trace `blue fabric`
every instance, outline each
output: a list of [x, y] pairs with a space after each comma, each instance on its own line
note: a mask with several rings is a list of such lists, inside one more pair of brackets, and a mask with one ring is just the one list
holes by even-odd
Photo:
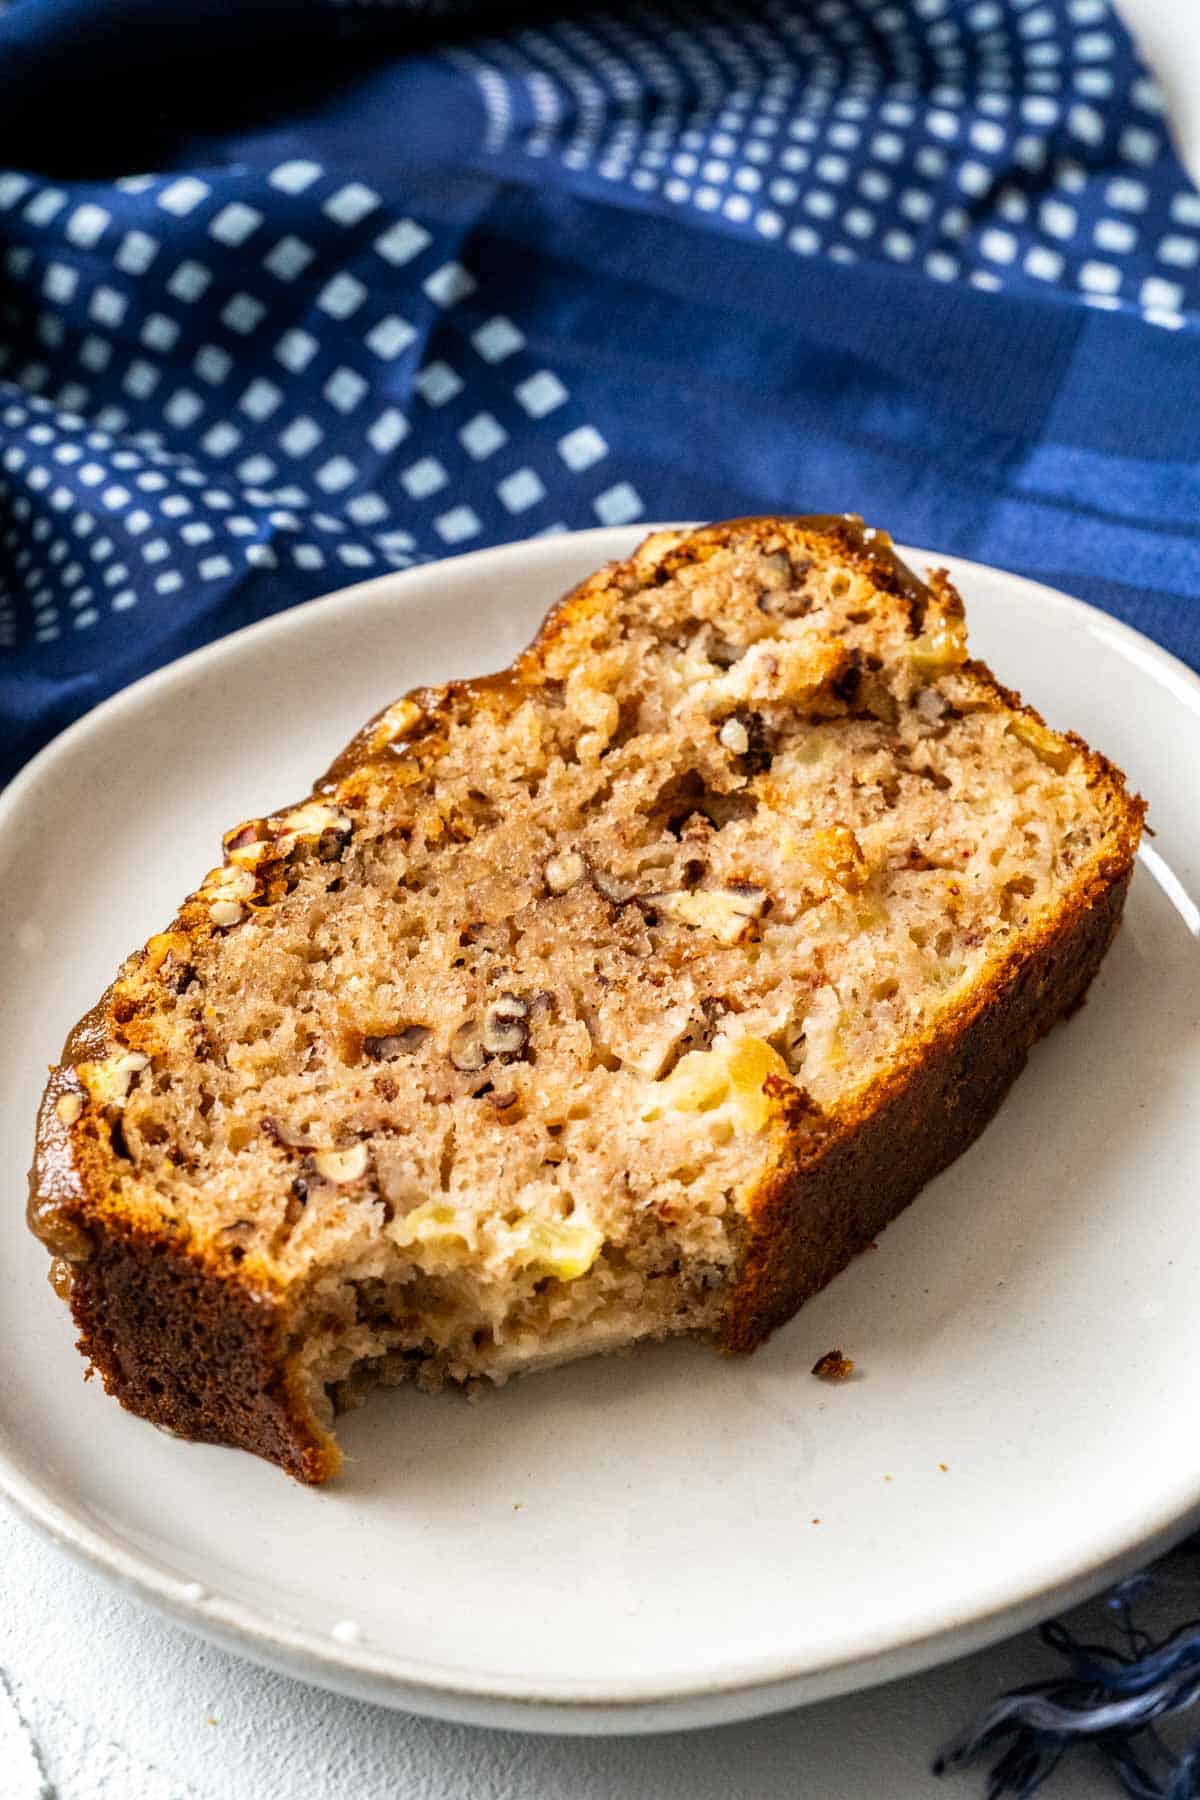
[[0, 15], [0, 568], [0, 773], [7, 774], [70, 719], [134, 677], [216, 635], [336, 586], [432, 556], [562, 527], [770, 509], [856, 510], [908, 540], [1019, 569], [1094, 600], [1200, 666], [1200, 202], [1166, 138], [1159, 94], [1106, 0], [780, 0], [559, 10], [268, 0], [20, 0]]
[[[1107, 1597], [1106, 1604], [1119, 1627], [1119, 1643], [1082, 1643], [1063, 1623], [1054, 1620], [1040, 1628], [1041, 1640], [1064, 1659], [1066, 1672], [1003, 1695], [985, 1709], [969, 1729], [936, 1759], [933, 1773], [941, 1775], [1000, 1752], [989, 1773], [987, 1800], [1032, 1800], [1065, 1758], [1080, 1750], [1095, 1749], [1130, 1800], [1195, 1800], [1200, 1793], [1200, 1738], [1181, 1751], [1169, 1744], [1158, 1729], [1161, 1722], [1192, 1709], [1200, 1697], [1200, 1623], [1185, 1624], [1159, 1642], [1135, 1622], [1135, 1602], [1154, 1581], [1144, 1573], [1124, 1581]], [[1191, 1539], [1182, 1557], [1194, 1556], [1197, 1540]]]

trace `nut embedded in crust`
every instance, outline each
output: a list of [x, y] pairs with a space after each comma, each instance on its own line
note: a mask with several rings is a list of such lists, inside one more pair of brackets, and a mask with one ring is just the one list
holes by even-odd
[[243, 902], [248, 900], [258, 891], [258, 881], [249, 870], [230, 864], [210, 871], [200, 891], [209, 905], [209, 918], [217, 929], [226, 929], [239, 923], [244, 915]]
[[258, 884], [253, 874], [248, 870], [229, 865], [223, 865], [210, 871], [202, 885], [202, 891], [206, 899], [227, 899], [242, 900], [250, 898], [256, 891]]
[[223, 840], [226, 862], [253, 872], [261, 862], [273, 858], [276, 854], [271, 828], [266, 821], [260, 819], [247, 822], [226, 833]]
[[219, 929], [226, 929], [236, 925], [243, 919], [245, 910], [240, 903], [230, 900], [218, 900], [209, 907], [209, 914], [212, 924]]
[[257, 870], [261, 864], [274, 860], [277, 854], [276, 847], [271, 839], [254, 839], [227, 851], [230, 862], [236, 866], [253, 872]]
[[381, 750], [410, 734], [421, 721], [424, 715], [420, 706], [410, 698], [402, 698], [387, 709], [379, 718], [371, 735], [372, 749]]
[[149, 1065], [150, 1058], [142, 1052], [128, 1051], [95, 1063], [80, 1065], [79, 1073], [93, 1098], [98, 1104], [118, 1107], [123, 1106], [134, 1082]]
[[319, 841], [329, 832], [348, 837], [353, 828], [353, 820], [348, 814], [333, 806], [319, 801], [309, 801], [283, 815], [278, 824], [279, 831], [278, 846], [281, 855], [286, 855], [298, 842]]

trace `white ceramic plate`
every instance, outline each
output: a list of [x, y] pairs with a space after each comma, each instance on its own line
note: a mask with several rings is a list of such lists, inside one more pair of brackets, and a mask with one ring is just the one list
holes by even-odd
[[[967, 599], [974, 645], [1057, 723], [1075, 726], [1119, 761], [1150, 800], [1153, 826], [1120, 935], [1084, 1012], [1043, 1045], [985, 1137], [853, 1266], [750, 1361], [730, 1361], [685, 1344], [543, 1374], [469, 1406], [458, 1397], [385, 1392], [341, 1425], [350, 1465], [338, 1484], [311, 1492], [244, 1454], [180, 1443], [125, 1414], [82, 1376], [66, 1315], [46, 1284], [46, 1256], [19, 1224], [33, 1116], [45, 1065], [125, 952], [169, 917], [233, 819], [297, 798], [367, 714], [407, 686], [500, 666], [528, 638], [550, 599], [642, 534], [618, 529], [513, 546], [370, 582], [222, 641], [126, 691], [57, 739], [0, 799], [0, 1113], [6, 1229], [0, 1247], [0, 1484], [68, 1549], [178, 1618], [245, 1654], [357, 1695], [443, 1716], [546, 1730], [623, 1731], [746, 1717], [910, 1671], [989, 1641], [1051, 1611], [1183, 1533], [1200, 1512], [1195, 1402], [1200, 1368], [1200, 1235], [1195, 1231], [1200, 1061], [1199, 681], [1148, 642], [1081, 604], [1007, 575], [946, 558]], [[809, 1378], [813, 1359], [835, 1344], [855, 1357], [862, 1377], [833, 1390]]]

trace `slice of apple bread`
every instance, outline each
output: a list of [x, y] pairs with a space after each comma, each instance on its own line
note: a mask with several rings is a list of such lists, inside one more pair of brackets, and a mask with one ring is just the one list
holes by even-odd
[[80, 1347], [124, 1405], [183, 1435], [250, 1448], [310, 1481], [337, 1470], [333, 1412], [377, 1381], [469, 1382], [674, 1333], [747, 1351], [824, 1284], [984, 1127], [1038, 1036], [1079, 1002], [1117, 925], [1143, 815], [1118, 771], [1074, 737], [1056, 734], [967, 655], [961, 600], [942, 574], [921, 583], [893, 555], [886, 535], [838, 518], [761, 518], [651, 536], [627, 562], [600, 571], [556, 607], [533, 645], [502, 675], [411, 693], [368, 724], [303, 803], [228, 832], [224, 858], [70, 1036], [41, 1110], [30, 1214], [80, 1331]]

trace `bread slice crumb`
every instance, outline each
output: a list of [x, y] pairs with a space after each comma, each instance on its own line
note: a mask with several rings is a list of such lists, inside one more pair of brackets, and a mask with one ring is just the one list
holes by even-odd
[[854, 1360], [846, 1357], [841, 1350], [835, 1348], [824, 1353], [814, 1364], [810, 1373], [818, 1379], [828, 1383], [841, 1383], [847, 1380], [854, 1374], [856, 1367]]
[[[406, 695], [370, 722], [301, 804], [234, 825], [217, 865], [71, 1036], [42, 1108], [30, 1222], [53, 1253], [88, 1356], [123, 1403], [184, 1435], [243, 1445], [314, 1481], [337, 1470], [333, 1415], [379, 1383], [477, 1384], [679, 1333], [746, 1351], [828, 1280], [987, 1122], [1035, 1039], [1080, 999], [1118, 922], [1143, 814], [1119, 773], [1076, 738], [1055, 733], [968, 656], [962, 602], [944, 574], [921, 582], [897, 561], [884, 534], [841, 519], [756, 519], [656, 536], [565, 598], [510, 671]], [[842, 1380], [854, 1365], [833, 1351], [812, 1372]]]

